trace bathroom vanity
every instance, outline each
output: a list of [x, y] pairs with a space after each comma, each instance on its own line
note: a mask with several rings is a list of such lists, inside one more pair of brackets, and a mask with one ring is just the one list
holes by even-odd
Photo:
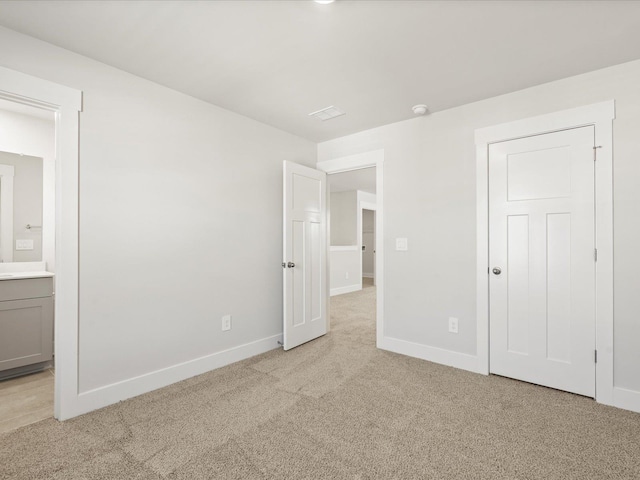
[[53, 273], [44, 271], [44, 266], [40, 270], [24, 271], [24, 265], [21, 271], [17, 266], [13, 272], [9, 264], [0, 265], [0, 379], [38, 371], [51, 365], [53, 357], [54, 293]]

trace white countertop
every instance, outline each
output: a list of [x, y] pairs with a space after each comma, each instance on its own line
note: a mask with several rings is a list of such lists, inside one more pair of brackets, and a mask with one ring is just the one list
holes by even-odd
[[36, 278], [47, 278], [54, 277], [53, 273], [45, 271], [29, 271], [25, 272], [10, 272], [4, 273], [0, 272], [0, 281], [5, 280], [14, 280]]

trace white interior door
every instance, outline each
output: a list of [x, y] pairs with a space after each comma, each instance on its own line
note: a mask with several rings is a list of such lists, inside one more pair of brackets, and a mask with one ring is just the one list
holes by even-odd
[[297, 164], [284, 161], [284, 193], [283, 284], [284, 335], [283, 346], [287, 350], [314, 339], [327, 333], [327, 310], [328, 302], [327, 279], [327, 220], [326, 173]]
[[489, 238], [490, 278], [490, 372], [591, 397], [595, 397], [595, 309], [594, 142], [594, 128], [589, 126], [494, 144], [489, 147]]

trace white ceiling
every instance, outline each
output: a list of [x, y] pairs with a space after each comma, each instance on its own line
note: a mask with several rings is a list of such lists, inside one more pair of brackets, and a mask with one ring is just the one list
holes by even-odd
[[358, 190], [374, 194], [376, 193], [376, 171], [375, 167], [372, 167], [334, 174], [328, 175], [329, 188], [330, 192], [340, 192]]
[[[339, 0], [327, 6], [308, 0], [286, 1], [47, 1], [0, 1], [0, 24], [82, 54], [252, 118], [318, 142], [413, 117], [412, 105], [425, 102], [433, 112], [592, 70], [640, 58], [640, 1], [465, 1]], [[347, 114], [324, 123], [306, 114], [334, 104]]]

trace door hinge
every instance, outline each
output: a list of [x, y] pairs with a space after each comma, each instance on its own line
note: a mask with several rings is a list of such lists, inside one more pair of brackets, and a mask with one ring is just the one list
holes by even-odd
[[594, 350], [594, 362], [597, 363], [598, 359], [597, 350]]
[[596, 160], [596, 153], [597, 149], [603, 148], [601, 147], [603, 146], [594, 146], [593, 149], [594, 154], [593, 155], [593, 159], [595, 163]]
[[594, 249], [594, 261], [597, 262], [598, 258], [598, 253], [597, 249]]

